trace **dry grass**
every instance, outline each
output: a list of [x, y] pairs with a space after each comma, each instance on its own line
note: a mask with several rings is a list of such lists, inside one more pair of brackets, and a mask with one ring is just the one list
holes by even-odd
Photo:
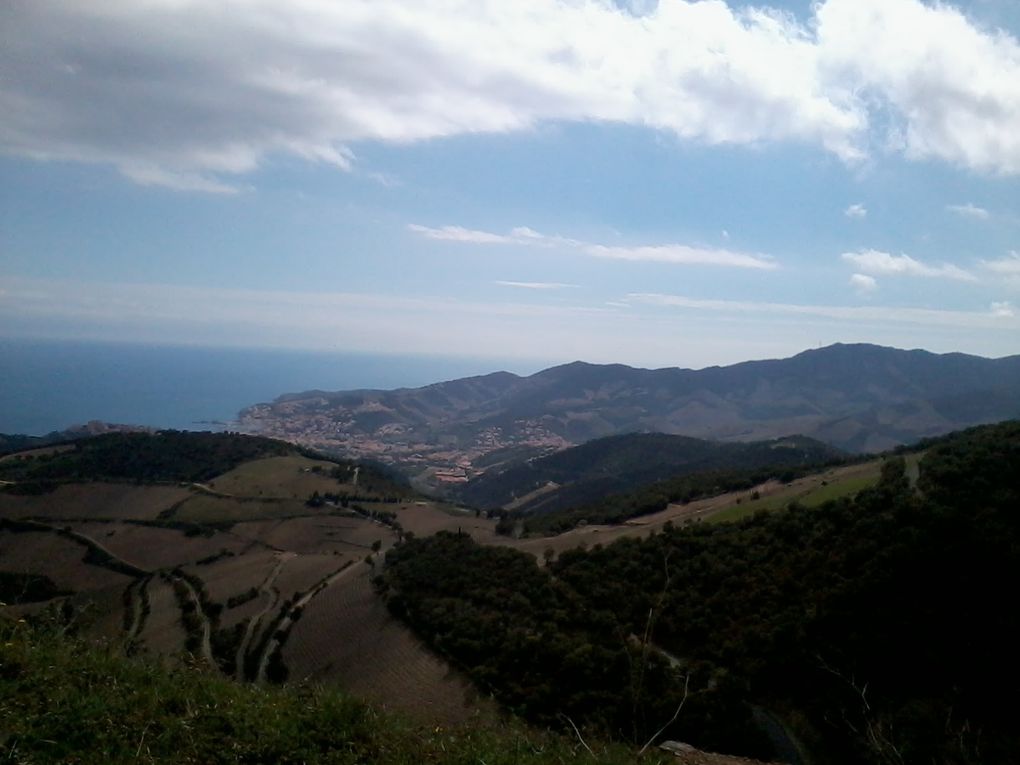
[[399, 710], [425, 723], [449, 725], [479, 718], [493, 721], [495, 714], [492, 703], [480, 698], [467, 681], [422, 645], [403, 624], [391, 617], [381, 599], [374, 593], [370, 580], [372, 568], [365, 564], [357, 564], [360, 569], [340, 579], [324, 591], [305, 608], [302, 618], [295, 624], [282, 653], [292, 681], [310, 680], [331, 682], [356, 695], [390, 709]]
[[[248, 462], [208, 482], [208, 486], [218, 492], [243, 497], [256, 497], [306, 500], [316, 491], [321, 493], [338, 491], [339, 483], [328, 474], [337, 466], [332, 462], [316, 460], [301, 456], [287, 456], [265, 458]], [[313, 468], [319, 468], [319, 473], [312, 472]]]
[[286, 500], [256, 500], [218, 497], [200, 493], [196, 493], [178, 507], [173, 519], [202, 523], [233, 523], [250, 520], [291, 517], [297, 515], [312, 515], [320, 512], [306, 506], [304, 501], [290, 499]]
[[69, 518], [95, 518], [151, 520], [157, 518], [159, 513], [188, 498], [192, 494], [188, 489], [174, 486], [143, 486], [109, 483], [66, 484], [47, 494], [35, 496], [22, 496], [0, 493], [0, 518], [43, 517], [58, 519]]
[[489, 542], [495, 538], [495, 521], [475, 516], [473, 512], [460, 510], [444, 503], [413, 501], [409, 502], [379, 505], [366, 505], [366, 510], [375, 507], [396, 513], [397, 519], [404, 530], [412, 532], [417, 536], [428, 536], [440, 531], [461, 531], [470, 535], [479, 542]]

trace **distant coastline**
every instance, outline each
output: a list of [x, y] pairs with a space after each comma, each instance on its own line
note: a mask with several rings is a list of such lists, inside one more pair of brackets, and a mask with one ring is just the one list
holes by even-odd
[[[413, 387], [474, 374], [483, 374], [501, 367], [499, 360], [263, 349], [169, 346], [89, 341], [43, 340], [0, 337], [0, 432], [40, 435], [95, 420], [183, 430], [223, 430], [243, 407], [298, 390]], [[518, 364], [514, 371], [533, 372], [542, 364]]]

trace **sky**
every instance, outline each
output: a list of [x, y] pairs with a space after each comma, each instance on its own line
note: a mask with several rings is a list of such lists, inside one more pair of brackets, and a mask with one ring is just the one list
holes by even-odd
[[834, 0], [739, 4], [710, 0], [129, 0], [6, 0], [0, 7], [0, 333], [4, 336], [451, 356], [554, 363], [575, 360], [693, 368], [783, 356], [836, 341], [998, 356], [1020, 353], [1020, 3], [1010, 0], [928, 3], [917, 0]]

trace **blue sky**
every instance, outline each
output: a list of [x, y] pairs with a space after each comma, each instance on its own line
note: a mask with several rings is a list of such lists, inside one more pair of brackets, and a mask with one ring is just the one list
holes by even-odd
[[1020, 17], [1013, 0], [934, 5], [912, 0], [833, 0], [737, 6], [720, 2], [556, 0], [373, 0], [80, 2], [12, 0], [0, 13], [0, 332], [12, 336], [428, 354], [556, 362], [572, 360], [693, 367], [780, 356], [831, 342], [862, 342], [999, 356], [1020, 352]]

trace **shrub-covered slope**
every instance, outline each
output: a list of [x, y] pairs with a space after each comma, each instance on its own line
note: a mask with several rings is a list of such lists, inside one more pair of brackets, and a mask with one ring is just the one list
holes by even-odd
[[672, 528], [648, 538], [562, 553], [546, 571], [505, 551], [481, 548], [458, 536], [404, 543], [389, 554], [384, 582], [394, 608], [427, 641], [521, 713], [539, 720], [560, 713], [603, 729], [605, 734], [634, 740], [667, 720], [671, 704], [688, 689], [687, 705], [663, 734], [709, 748], [761, 754], [758, 720], [764, 714], [783, 721], [823, 763], [1020, 762], [1014, 691], [1020, 683], [1020, 615], [1006, 591], [1020, 574], [1020, 422], [977, 428], [931, 447], [920, 466], [919, 495], [908, 483], [901, 458], [888, 459], [878, 487], [819, 508], [760, 514], [739, 523]]
[[[750, 443], [728, 443], [657, 433], [636, 433], [598, 439], [542, 458], [526, 461], [501, 470], [489, 471], [465, 485], [458, 493], [458, 498], [473, 506], [490, 509], [512, 505], [520, 513], [548, 513], [595, 502], [608, 494], [627, 492], [657, 481], [710, 471], [745, 471], [766, 468], [779, 473], [788, 468], [829, 464], [838, 461], [845, 455], [835, 448], [809, 438], [797, 436]], [[548, 489], [527, 499], [529, 494], [544, 487]]]

